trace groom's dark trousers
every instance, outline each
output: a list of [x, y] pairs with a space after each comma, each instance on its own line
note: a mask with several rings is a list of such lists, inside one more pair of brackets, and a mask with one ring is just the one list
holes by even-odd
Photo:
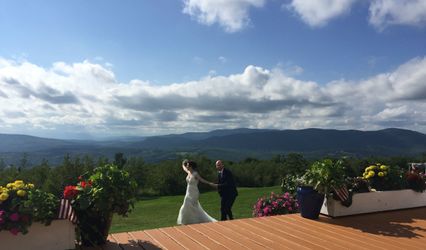
[[234, 202], [238, 194], [233, 176], [231, 171], [225, 168], [224, 168], [221, 173], [218, 174], [218, 191], [221, 198], [221, 220], [227, 220], [227, 219], [231, 220], [233, 219], [233, 215], [231, 209]]

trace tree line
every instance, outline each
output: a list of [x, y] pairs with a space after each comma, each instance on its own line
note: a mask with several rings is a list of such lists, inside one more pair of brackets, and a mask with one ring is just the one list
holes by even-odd
[[[95, 167], [109, 163], [113, 163], [128, 171], [138, 184], [138, 196], [173, 195], [184, 194], [186, 189], [185, 174], [181, 168], [182, 158], [189, 158], [197, 163], [199, 172], [203, 178], [213, 182], [217, 180], [217, 172], [215, 168], [215, 161], [202, 155], [185, 156], [179, 159], [162, 161], [157, 163], [146, 163], [142, 157], [131, 157], [127, 158], [121, 153], [117, 153], [113, 160], [102, 158], [95, 159], [91, 156], [73, 157], [66, 155], [59, 166], [51, 166], [48, 161], [44, 160], [40, 164], [30, 168], [25, 166], [25, 154], [19, 166], [6, 166], [0, 158], [0, 187], [17, 179], [33, 183], [36, 187], [61, 197], [64, 187], [68, 185], [75, 185], [78, 181], [79, 176], [88, 176]], [[261, 160], [254, 158], [248, 158], [238, 162], [224, 161], [226, 167], [233, 172], [238, 187], [262, 187], [280, 185], [284, 176], [300, 176], [315, 159], [305, 159], [302, 154], [291, 153], [284, 155], [277, 155], [268, 160]], [[416, 157], [395, 157], [385, 158], [379, 157], [357, 158], [346, 158], [348, 176], [358, 176], [369, 164], [377, 162], [406, 169], [409, 162], [426, 162], [426, 154]], [[200, 191], [212, 190], [209, 186], [200, 183]]]

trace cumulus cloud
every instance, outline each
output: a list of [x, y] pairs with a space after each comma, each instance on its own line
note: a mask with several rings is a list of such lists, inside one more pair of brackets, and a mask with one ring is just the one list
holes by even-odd
[[183, 13], [187, 14], [194, 18], [199, 22], [206, 25], [218, 24], [224, 28], [228, 32], [236, 32], [246, 27], [250, 23], [249, 10], [252, 7], [258, 8], [263, 6], [267, 0], [184, 0], [184, 6]]
[[205, 131], [220, 128], [248, 127], [252, 128], [297, 129], [312, 127], [347, 129], [377, 129], [392, 126], [402, 127], [426, 132], [426, 124], [421, 122], [426, 120], [426, 57], [414, 58], [391, 71], [358, 81], [334, 80], [322, 86], [314, 81], [303, 81], [289, 75], [283, 70], [278, 68], [270, 69], [250, 65], [242, 72], [226, 76], [207, 76], [198, 80], [159, 86], [146, 81], [134, 80], [127, 83], [118, 82], [111, 70], [97, 64], [87, 61], [71, 64], [60, 62], [54, 64], [49, 68], [44, 68], [29, 62], [19, 62], [1, 59], [0, 68], [0, 114], [2, 118], [0, 128], [3, 132], [48, 134], [61, 132], [63, 136], [74, 133], [100, 135], [144, 135], [185, 132], [190, 131]]
[[313, 1], [299, 0], [293, 0], [290, 4], [284, 6], [289, 9], [297, 13], [304, 22], [313, 27], [320, 27], [325, 25], [331, 20], [348, 12], [349, 12], [350, 8], [355, 1], [356, 0], [317, 0]]
[[369, 17], [369, 21], [371, 24], [379, 29], [383, 29], [388, 26], [393, 25], [405, 25], [422, 26], [426, 24], [426, 1], [422, 0], [373, 0], [369, 8], [370, 15]]

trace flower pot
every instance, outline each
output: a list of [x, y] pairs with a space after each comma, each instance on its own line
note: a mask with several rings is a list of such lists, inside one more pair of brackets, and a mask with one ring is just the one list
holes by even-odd
[[78, 226], [80, 233], [81, 244], [84, 246], [95, 246], [102, 245], [106, 243], [112, 219], [112, 212], [105, 215], [100, 214], [92, 212], [83, 212], [78, 214], [79, 218]]
[[297, 188], [297, 198], [299, 205], [300, 212], [302, 217], [310, 219], [318, 219], [322, 205], [324, 201], [324, 194], [320, 194], [310, 186], [303, 186]]
[[369, 213], [385, 211], [402, 209], [420, 207], [426, 206], [426, 192], [421, 193], [408, 189], [403, 190], [383, 191], [361, 193], [355, 193], [352, 197], [352, 205], [348, 207], [342, 206], [340, 202], [331, 198], [325, 200], [320, 213], [326, 215], [333, 217], [345, 216], [350, 215]]
[[53, 220], [49, 226], [36, 222], [31, 225], [28, 229], [28, 233], [24, 235], [22, 234], [14, 235], [7, 231], [0, 231], [0, 249], [26, 250], [29, 249], [56, 249], [60, 250], [65, 249], [75, 249], [75, 225], [68, 220]]

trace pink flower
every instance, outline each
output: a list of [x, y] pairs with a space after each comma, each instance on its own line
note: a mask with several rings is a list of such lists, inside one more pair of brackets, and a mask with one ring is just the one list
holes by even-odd
[[271, 211], [270, 207], [265, 207], [263, 210], [263, 211], [265, 215], [269, 214], [270, 210]]
[[18, 222], [20, 217], [18, 213], [14, 213], [10, 215], [9, 218], [10, 220], [16, 222], [17, 220]]
[[14, 228], [10, 229], [10, 231], [13, 235], [17, 235], [19, 233], [19, 229], [17, 228]]
[[272, 204], [274, 208], [278, 207], [278, 202], [274, 201], [273, 203], [272, 201]]
[[290, 212], [291, 211], [293, 210], [291, 206], [287, 208]]
[[5, 212], [4, 210], [0, 210], [0, 217], [4, 217], [2, 216], [6, 213]]

